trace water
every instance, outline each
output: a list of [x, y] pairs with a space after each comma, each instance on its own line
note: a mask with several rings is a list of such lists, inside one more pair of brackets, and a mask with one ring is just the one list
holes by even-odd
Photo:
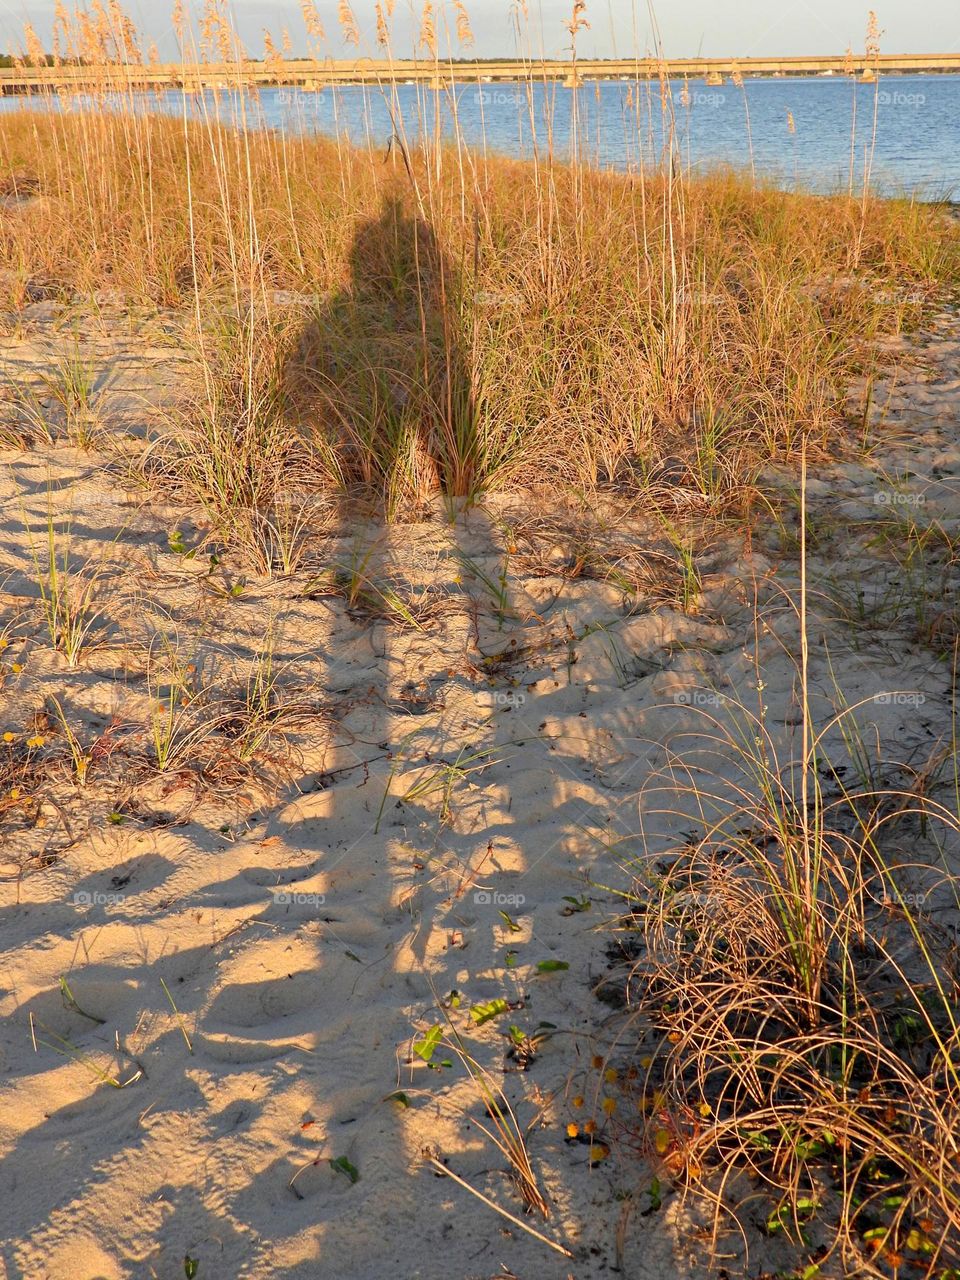
[[[752, 155], [757, 175], [785, 186], [799, 186], [825, 193], [848, 188], [852, 163], [857, 187], [869, 167], [874, 188], [886, 194], [914, 193], [926, 199], [960, 195], [960, 75], [887, 77], [876, 86], [834, 77], [747, 80], [743, 91], [729, 82], [716, 88], [691, 80], [685, 105], [680, 81], [672, 84], [678, 150], [684, 165], [696, 173], [725, 165], [748, 171]], [[438, 112], [445, 131], [454, 129], [451, 92], [403, 84], [380, 91], [377, 87], [348, 86], [316, 92], [291, 89], [267, 89], [245, 98], [242, 107], [248, 121], [290, 133], [319, 132], [386, 147], [392, 132], [391, 107], [402, 116], [407, 136], [414, 140], [421, 126], [432, 134]], [[573, 91], [559, 83], [535, 84], [530, 98], [525, 84], [457, 85], [456, 108], [461, 134], [471, 147], [526, 158], [547, 140], [547, 120], [552, 117], [554, 151], [569, 155], [575, 111]], [[658, 83], [599, 82], [577, 90], [577, 122], [585, 154], [604, 167], [620, 169], [659, 165], [664, 157], [664, 121]], [[238, 119], [241, 105], [232, 95], [209, 93], [204, 104], [191, 99], [191, 113], [216, 112], [224, 119]], [[142, 95], [143, 107], [179, 115], [184, 107], [177, 92]], [[0, 109], [14, 109], [30, 100], [0, 99]], [[873, 145], [875, 104], [877, 118], [876, 139]]]

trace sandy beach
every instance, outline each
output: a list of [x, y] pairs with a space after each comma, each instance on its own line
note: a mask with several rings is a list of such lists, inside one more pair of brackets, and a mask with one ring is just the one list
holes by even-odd
[[960, 1275], [960, 572], [960, 221], [953, 193], [959, 84], [948, 29], [868, 11], [854, 49], [823, 0], [759, 25], [747, 0], [695, 33], [690, 14], [568, 0], [561, 12], [497, 0], [396, 5], [303, 0], [289, 30], [280, 11], [208, 0], [134, 18], [113, 0], [30, 14], [0, 59], [0, 1280], [957, 1280]]
[[[657, 815], [677, 760], [692, 768], [712, 726], [762, 696], [786, 753], [797, 748], [795, 553], [771, 521], [745, 536], [702, 512], [696, 596], [681, 608], [675, 556], [642, 509], [576, 509], [540, 493], [502, 494], [453, 516], [439, 504], [416, 522], [384, 526], [330, 503], [311, 560], [296, 575], [244, 581], [191, 549], [203, 540], [203, 513], [163, 506], [127, 485], [123, 467], [159, 405], [177, 391], [181, 354], [163, 325], [124, 335], [121, 315], [103, 314], [79, 333], [98, 370], [97, 412], [110, 429], [111, 449], [80, 452], [42, 445], [3, 457], [4, 749], [30, 736], [50, 783], [3, 809], [0, 1134], [3, 1276], [50, 1280], [151, 1277], [298, 1277], [687, 1276], [704, 1262], [704, 1224], [642, 1147], [637, 1074], [645, 1046], [629, 1036], [619, 927], [642, 857], [681, 843], [696, 814]], [[818, 463], [809, 487], [812, 678], [816, 722], [825, 725], [842, 694], [905, 770], [950, 733], [950, 668], [881, 604], [902, 578], [874, 535], [907, 505], [952, 530], [960, 520], [960, 319], [948, 309], [923, 336], [891, 345], [901, 371], [874, 399], [885, 438], [867, 459]], [[165, 706], [176, 651], [185, 741], [216, 687], [241, 694], [268, 645], [284, 714], [252, 767], [148, 770], [143, 724]], [[97, 593], [83, 659], [74, 666], [24, 626], [42, 598], [35, 571], [52, 511], [77, 563], [89, 565]], [[521, 1209], [476, 1082], [451, 1045], [471, 1057], [503, 1093], [523, 1133], [550, 1216], [530, 1220], [566, 1257], [498, 1215], [429, 1162], [433, 1159], [514, 1215]], [[64, 343], [59, 307], [38, 301], [0, 353], [5, 379], [39, 377]], [[363, 563], [362, 587], [351, 601], [331, 586], [328, 568]], [[764, 481], [773, 502], [796, 487], [795, 472], [771, 469]], [[926, 906], [939, 928], [957, 928], [950, 895]], [[750, 1275], [777, 1246], [751, 1231]], [[712, 786], [740, 784], [735, 760], [719, 760]], [[909, 831], [901, 856], [936, 859]], [[732, 1231], [721, 1250], [734, 1267], [745, 1243]], [[671, 500], [697, 517], [697, 497], [677, 486]], [[89, 780], [78, 784], [73, 743], [91, 763]], [[661, 1180], [663, 1203], [651, 1212], [652, 1179]], [[436, 1053], [423, 1047], [432, 1027], [443, 1036]]]

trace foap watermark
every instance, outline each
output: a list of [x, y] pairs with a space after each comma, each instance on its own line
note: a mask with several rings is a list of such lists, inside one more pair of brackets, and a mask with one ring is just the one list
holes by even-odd
[[110, 893], [95, 891], [78, 891], [73, 894], [71, 901], [78, 906], [118, 906], [125, 900], [125, 895], [114, 892]]
[[894, 691], [875, 694], [873, 698], [874, 703], [880, 705], [914, 707], [922, 706], [927, 700], [923, 693]]
[[319, 907], [326, 904], [326, 894], [306, 893], [293, 891], [279, 890], [273, 894], [274, 905]]
[[522, 300], [519, 295], [503, 292], [481, 290], [474, 293], [473, 298], [475, 305], [482, 308], [491, 309], [510, 307], [520, 307]]
[[726, 99], [726, 94], [715, 92], [707, 92], [700, 90], [689, 90], [681, 99], [681, 105], [695, 107], [703, 107], [715, 109], [721, 107]]
[[285, 107], [313, 104], [324, 97], [322, 87], [307, 89], [295, 87], [278, 87], [276, 100], [279, 105]]
[[519, 89], [482, 89], [473, 94], [474, 102], [478, 105], [486, 107], [521, 107], [525, 101], [523, 91]]
[[885, 894], [881, 901], [882, 906], [887, 909], [896, 907], [922, 909], [929, 896], [923, 892], [911, 892], [896, 895], [890, 894]]
[[724, 699], [717, 693], [704, 690], [681, 690], [673, 694], [673, 702], [678, 705], [719, 707]]
[[720, 904], [720, 899], [717, 895], [705, 892], [688, 891], [679, 893], [671, 900], [671, 906], [677, 910], [686, 911], [694, 910], [709, 913], [715, 912]]
[[267, 295], [270, 302], [277, 307], [316, 309], [322, 306], [328, 299], [329, 294], [299, 292], [291, 290], [276, 289], [268, 291]]
[[891, 106], [918, 109], [924, 106], [927, 100], [925, 93], [907, 92], [900, 90], [880, 90], [877, 95], [877, 101], [880, 106]]
[[890, 289], [871, 290], [870, 295], [873, 301], [882, 305], [896, 306], [915, 305], [923, 304], [925, 297], [924, 290], [914, 287], [900, 290]]
[[478, 695], [482, 704], [495, 710], [519, 710], [526, 704], [527, 695], [521, 692], [512, 691], [483, 691]]
[[515, 908], [522, 907], [526, 902], [525, 895], [513, 893], [506, 893], [490, 890], [476, 890], [473, 896], [474, 903], [479, 906], [492, 906], [498, 908], [510, 907]]
[[873, 503], [878, 506], [917, 507], [925, 505], [926, 500], [923, 494], [904, 492], [893, 490], [882, 490], [873, 495]]
[[119, 486], [112, 489], [94, 484], [82, 484], [67, 490], [70, 508], [73, 513], [92, 512], [99, 510], [108, 511], [119, 511], [136, 505], [143, 498], [137, 491]]
[[677, 291], [677, 301], [683, 303], [689, 303], [695, 306], [719, 306], [723, 300], [722, 296], [717, 293], [711, 293], [694, 289], [686, 285], [681, 285]]

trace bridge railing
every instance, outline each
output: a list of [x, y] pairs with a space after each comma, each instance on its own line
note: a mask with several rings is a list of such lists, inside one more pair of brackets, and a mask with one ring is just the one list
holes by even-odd
[[[445, 62], [400, 60], [389, 62], [361, 58], [352, 60], [285, 60], [281, 65], [257, 62], [184, 64], [15, 67], [0, 68], [0, 91], [99, 86], [140, 87], [247, 84], [260, 86], [309, 84], [384, 83], [411, 80], [418, 82], [478, 82], [534, 78], [571, 81], [574, 65], [570, 60]], [[877, 57], [790, 57], [727, 59], [637, 59], [577, 60], [578, 79], [656, 78], [664, 72], [673, 79], [702, 79], [719, 75], [727, 78], [736, 71], [745, 76], [847, 74], [863, 75], [876, 69], [880, 74], [960, 73], [960, 53], [948, 54], [884, 54]]]

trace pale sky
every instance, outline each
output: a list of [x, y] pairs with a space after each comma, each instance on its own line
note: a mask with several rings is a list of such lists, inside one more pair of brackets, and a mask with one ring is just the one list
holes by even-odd
[[[848, 45], [862, 51], [869, 4], [875, 4], [883, 32], [882, 49], [891, 53], [960, 51], [960, 5], [957, 0], [661, 0], [654, 4], [667, 56], [753, 56], [784, 54], [841, 54]], [[586, 0], [590, 29], [580, 33], [579, 50], [583, 56], [629, 55], [650, 52], [654, 43], [645, 0]], [[289, 29], [295, 54], [305, 52], [305, 35], [298, 0], [234, 0], [233, 7], [240, 33], [251, 56], [263, 55], [263, 28], [267, 26], [278, 46], [282, 27]], [[466, 52], [480, 56], [513, 56], [517, 51], [513, 18], [518, 0], [467, 0], [477, 44]], [[569, 49], [569, 37], [562, 24], [571, 12], [572, 0], [528, 0], [529, 26], [535, 50], [562, 57]], [[54, 0], [0, 0], [0, 43], [4, 50], [19, 39], [23, 21], [29, 19], [47, 44]], [[124, 6], [167, 58], [175, 56], [169, 17], [173, 0], [127, 0]], [[422, 6], [419, 0], [398, 0], [393, 22], [395, 56], [410, 56]], [[337, 18], [338, 0], [316, 0], [327, 34], [326, 51], [333, 56], [348, 56], [352, 51], [342, 44]], [[366, 37], [363, 53], [373, 54], [373, 0], [353, 0], [353, 8]], [[435, 0], [434, 9], [451, 13], [450, 0]], [[192, 0], [196, 12], [202, 0]]]

